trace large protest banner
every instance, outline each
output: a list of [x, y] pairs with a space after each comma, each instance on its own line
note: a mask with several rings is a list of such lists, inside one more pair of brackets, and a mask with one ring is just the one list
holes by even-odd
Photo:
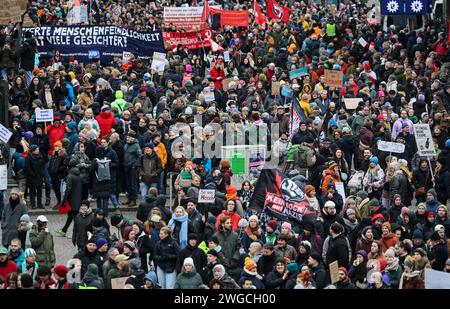
[[196, 49], [210, 47], [210, 40], [212, 36], [211, 29], [204, 29], [199, 31], [177, 32], [163, 32], [163, 38], [165, 46], [171, 46], [168, 48], [173, 49], [179, 44], [189, 49]]
[[255, 185], [255, 190], [249, 207], [252, 209], [261, 210], [262, 205], [264, 212], [281, 220], [287, 221], [288, 220], [297, 223], [303, 221], [303, 216], [312, 212], [309, 208], [310, 205], [304, 193], [295, 182], [276, 169], [263, 169]]
[[[178, 28], [182, 28], [188, 31], [191, 30], [201, 30], [203, 22], [202, 17], [203, 6], [197, 7], [164, 7], [163, 18], [164, 24], [168, 25], [172, 24]], [[210, 6], [213, 8], [220, 8], [220, 6]]]
[[94, 58], [99, 58], [103, 61], [111, 61], [116, 56], [122, 58], [123, 52], [126, 51], [135, 53], [140, 59], [147, 59], [153, 55], [153, 52], [165, 52], [162, 34], [161, 32], [140, 32], [122, 28], [117, 26], [68, 26], [66, 27], [46, 27], [24, 28], [24, 32], [31, 32], [35, 36], [39, 53], [42, 57], [47, 57], [55, 50], [60, 50], [62, 57], [68, 57], [73, 56], [80, 61], [88, 61]]

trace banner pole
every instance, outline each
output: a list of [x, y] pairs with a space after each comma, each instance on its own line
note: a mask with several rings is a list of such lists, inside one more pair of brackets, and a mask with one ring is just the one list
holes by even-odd
[[432, 181], [434, 185], [435, 179], [432, 168], [431, 163], [430, 157], [428, 156], [427, 158], [429, 167], [430, 169], [431, 174], [432, 178]]

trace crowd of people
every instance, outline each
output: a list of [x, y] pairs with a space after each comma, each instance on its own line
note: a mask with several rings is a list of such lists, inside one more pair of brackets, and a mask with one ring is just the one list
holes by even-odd
[[[252, 22], [248, 28], [225, 26], [215, 35], [217, 43], [230, 54], [227, 62], [222, 51], [189, 50], [180, 46], [167, 51], [165, 70], [161, 76], [150, 69], [150, 63], [136, 56], [128, 61], [117, 57], [109, 63], [96, 58], [85, 64], [56, 50], [50, 57], [37, 59], [36, 41], [28, 31], [21, 40], [17, 23], [0, 27], [0, 78], [8, 82], [9, 121], [6, 125], [12, 134], [8, 143], [0, 142], [0, 164], [6, 164], [18, 187], [0, 193], [2, 240], [0, 251], [0, 287], [10, 289], [112, 289], [119, 278], [128, 277], [123, 287], [134, 289], [325, 289], [425, 289], [425, 269], [450, 273], [450, 219], [448, 209], [450, 193], [450, 78], [450, 56], [445, 25], [437, 20], [426, 20], [422, 30], [405, 29], [391, 24], [386, 30], [368, 14], [374, 10], [359, 1], [343, 1], [336, 9], [310, 1], [278, 1], [293, 8], [289, 24], [271, 19], [265, 27]], [[236, 185], [233, 159], [220, 156], [220, 145], [230, 138], [248, 143], [255, 136], [266, 143], [266, 168], [278, 169], [289, 177], [300, 179], [312, 215], [301, 223], [281, 220], [251, 206], [255, 182], [246, 180]], [[162, 7], [181, 5], [189, 1], [98, 1], [99, 10], [89, 14], [90, 23], [113, 24], [142, 31], [176, 29], [163, 23]], [[69, 1], [32, 1], [29, 14], [36, 26], [65, 25]], [[437, 156], [420, 157], [414, 135], [414, 124], [429, 124]], [[53, 234], [48, 227], [55, 224], [42, 214], [32, 223], [29, 209], [65, 209], [69, 207], [66, 224]], [[54, 237], [70, 236], [77, 252], [67, 264], [56, 264]], [[343, 88], [328, 87], [324, 80], [324, 69], [343, 72]], [[404, 153], [391, 153], [378, 150], [378, 140], [404, 144]], [[36, 121], [36, 109], [54, 109], [54, 121], [46, 123]], [[200, 189], [215, 190], [214, 203], [199, 202]], [[248, 1], [223, 1], [224, 9], [249, 8]], [[119, 211], [122, 194], [126, 194], [126, 206], [137, 211], [133, 218]], [[307, 75], [290, 80], [289, 71], [307, 67]], [[338, 261], [338, 281], [331, 282], [329, 265]], [[347, 108], [344, 98], [361, 98], [355, 110]], [[299, 119], [290, 117], [295, 103], [300, 104]], [[285, 90], [274, 96], [271, 89], [274, 82]], [[343, 183], [345, 198], [335, 186]], [[224, 89], [223, 79], [232, 79]], [[109, 213], [110, 203], [117, 210]], [[52, 190], [56, 200], [52, 205]]]

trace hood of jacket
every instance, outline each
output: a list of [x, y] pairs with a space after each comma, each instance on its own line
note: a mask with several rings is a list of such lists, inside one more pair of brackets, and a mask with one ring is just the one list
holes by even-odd
[[121, 90], [117, 90], [115, 93], [115, 98], [118, 99], [123, 99], [124, 95], [122, 91]]

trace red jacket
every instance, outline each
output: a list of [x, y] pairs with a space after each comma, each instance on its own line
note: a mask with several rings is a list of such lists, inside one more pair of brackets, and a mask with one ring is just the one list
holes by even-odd
[[18, 267], [13, 261], [7, 259], [6, 266], [2, 267], [0, 267], [0, 276], [2, 276], [5, 280], [5, 289], [7, 285], [6, 281], [6, 278], [8, 274], [16, 271]]
[[66, 125], [65, 123], [61, 123], [57, 128], [53, 125], [51, 125], [47, 126], [46, 130], [46, 134], [48, 135], [50, 146], [50, 148], [48, 152], [48, 155], [52, 155], [54, 151], [54, 144], [59, 141], [62, 141], [66, 132]]
[[217, 216], [216, 223], [216, 231], [218, 231], [219, 230], [220, 220], [223, 217], [229, 217], [231, 220], [232, 225], [232, 229], [233, 231], [237, 231], [239, 227], [238, 228], [238, 224], [240, 220], [240, 216], [235, 212], [230, 213], [226, 210], [223, 210], [222, 213]]
[[[222, 69], [218, 71], [216, 67], [215, 66], [211, 69], [210, 74], [210, 75], [215, 84], [215, 87], [219, 90], [221, 91], [222, 89], [222, 82], [225, 77], [224, 69], [223, 71]], [[216, 79], [219, 77], [221, 77], [221, 79]]]
[[105, 136], [109, 134], [113, 126], [117, 124], [117, 122], [115, 118], [112, 113], [109, 111], [107, 112], [101, 112], [96, 118], [97, 121], [100, 127], [100, 138]]

